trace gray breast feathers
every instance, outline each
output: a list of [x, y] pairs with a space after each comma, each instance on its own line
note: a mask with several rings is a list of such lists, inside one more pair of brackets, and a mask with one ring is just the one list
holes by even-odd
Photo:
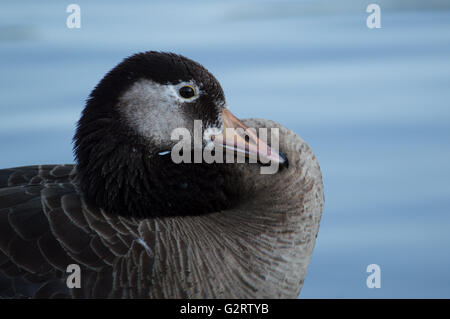
[[[321, 217], [323, 204], [322, 180], [319, 165], [311, 150], [301, 138], [280, 126], [280, 148], [289, 158], [290, 168], [275, 175], [261, 175], [248, 170], [247, 188], [252, 190], [251, 195], [232, 210], [199, 216], [152, 218], [137, 220], [112, 215], [86, 204], [73, 181], [77, 168], [72, 165], [46, 165], [0, 170], [0, 297], [77, 298], [204, 298], [295, 298], [299, 294], [312, 253]], [[80, 266], [80, 288], [69, 288], [67, 267], [73, 264]], [[262, 120], [246, 120], [248, 127], [279, 127], [276, 123]]]
[[278, 127], [280, 131], [280, 150], [288, 156], [290, 163], [290, 168], [275, 175], [260, 175], [257, 170], [248, 172], [246, 183], [252, 194], [237, 207], [228, 211], [204, 216], [176, 217], [148, 221], [145, 226], [157, 241], [155, 248], [154, 274], [159, 287], [151, 291], [154, 297], [162, 297], [173, 296], [195, 298], [213, 297], [226, 298], [297, 298], [304, 281], [318, 231], [324, 203], [322, 177], [317, 160], [308, 145], [295, 133], [271, 121], [259, 120], [246, 120], [245, 124], [252, 128], [269, 127]]

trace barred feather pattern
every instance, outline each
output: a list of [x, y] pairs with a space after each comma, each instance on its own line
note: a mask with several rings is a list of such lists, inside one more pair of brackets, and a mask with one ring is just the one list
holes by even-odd
[[[280, 148], [289, 158], [290, 168], [275, 175], [263, 175], [249, 171], [246, 188], [253, 194], [230, 210], [200, 216], [164, 217], [142, 219], [128, 218], [109, 214], [85, 202], [75, 183], [76, 165], [41, 165], [0, 170], [0, 297], [9, 298], [296, 298], [303, 284], [318, 232], [324, 200], [321, 172], [317, 160], [309, 147], [299, 136], [271, 121], [259, 120], [246, 120], [248, 127], [280, 127]], [[81, 288], [67, 288], [67, 269], [69, 264], [78, 264], [81, 269]]]

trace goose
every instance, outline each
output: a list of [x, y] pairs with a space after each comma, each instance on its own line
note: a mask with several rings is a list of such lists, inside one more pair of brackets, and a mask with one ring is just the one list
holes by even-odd
[[[273, 121], [260, 119], [239, 120], [228, 109], [222, 88], [214, 76], [198, 63], [175, 53], [149, 51], [129, 56], [107, 73], [91, 93], [81, 114], [74, 137], [75, 164], [26, 166], [0, 170], [0, 296], [6, 298], [297, 298], [303, 285], [319, 228], [324, 200], [322, 178], [318, 161], [309, 146], [297, 134]], [[200, 149], [219, 144], [245, 156], [246, 162], [174, 162], [171, 151], [179, 141], [172, 139], [174, 129], [183, 128], [194, 135], [195, 120], [201, 121]], [[278, 150], [258, 135], [248, 134], [243, 144], [229, 143], [223, 137], [226, 128], [242, 128], [245, 134], [252, 128], [278, 129]], [[264, 157], [280, 166], [275, 174], [261, 174]], [[251, 156], [261, 159], [251, 163]]]

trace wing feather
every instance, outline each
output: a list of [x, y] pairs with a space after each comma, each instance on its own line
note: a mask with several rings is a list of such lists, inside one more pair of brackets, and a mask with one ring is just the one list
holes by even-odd
[[[122, 284], [118, 287], [114, 287], [114, 265], [127, 265], [123, 261], [131, 254], [130, 249], [135, 238], [130, 231], [133, 227], [133, 223], [124, 224], [121, 220], [105, 215], [100, 211], [86, 205], [82, 200], [76, 189], [73, 180], [75, 170], [73, 165], [40, 165], [0, 170], [0, 297], [15, 298], [65, 298], [69, 297], [80, 298], [98, 297], [102, 298], [125, 294], [122, 289], [130, 287], [130, 284]], [[69, 289], [66, 284], [67, 275], [66, 270], [69, 264], [77, 264], [81, 267], [82, 279], [82, 288]], [[127, 281], [125, 268], [125, 273], [121, 274], [122, 281]]]

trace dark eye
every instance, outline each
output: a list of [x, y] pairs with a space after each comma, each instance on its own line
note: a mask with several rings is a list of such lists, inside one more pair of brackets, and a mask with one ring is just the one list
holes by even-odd
[[188, 85], [185, 85], [179, 89], [179, 93], [181, 97], [188, 99], [194, 97], [196, 93], [195, 94], [195, 90], [192, 86]]

